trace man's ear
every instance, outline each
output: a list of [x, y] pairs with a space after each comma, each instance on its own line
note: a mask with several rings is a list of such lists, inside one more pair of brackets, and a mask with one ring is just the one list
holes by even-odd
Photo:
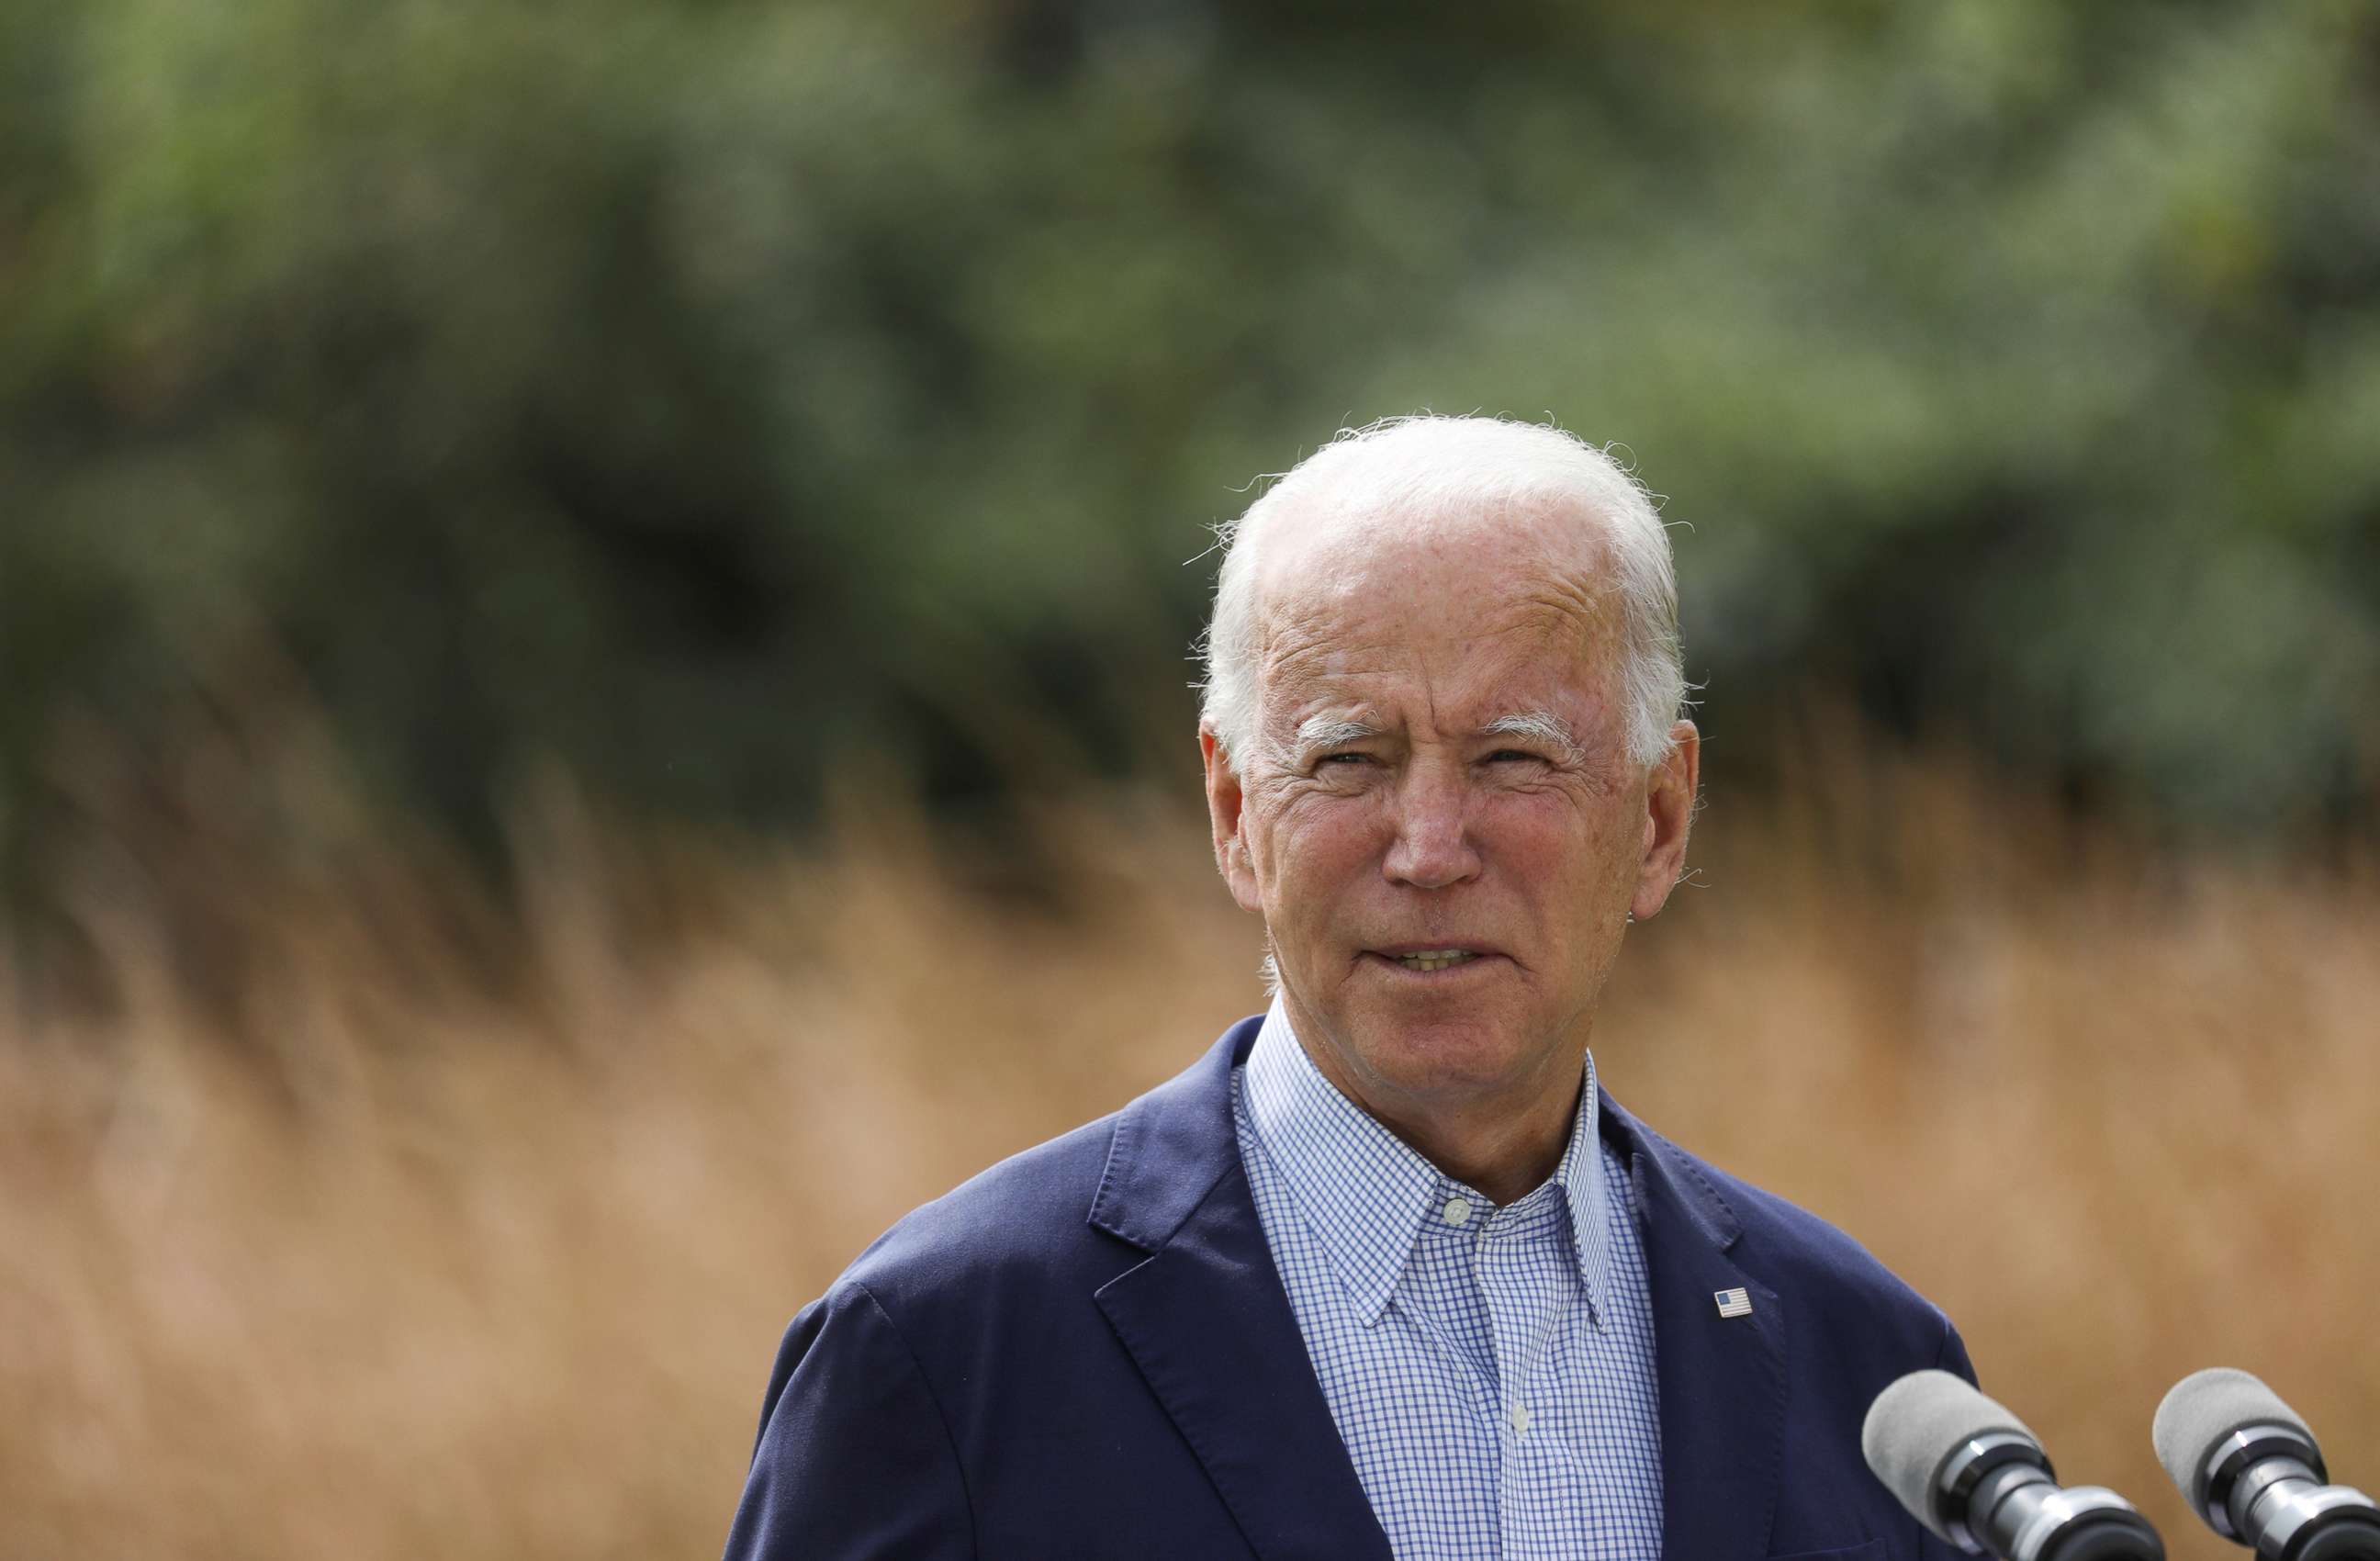
[[1699, 781], [1699, 732], [1693, 721], [1680, 720], [1670, 728], [1670, 750], [1648, 776], [1640, 873], [1630, 908], [1635, 920], [1644, 921], [1659, 913], [1682, 876]]
[[1259, 913], [1261, 904], [1245, 831], [1244, 793], [1239, 777], [1233, 773], [1228, 754], [1211, 730], [1202, 726], [1198, 737], [1205, 774], [1205, 788], [1218, 866], [1236, 902], [1245, 910]]

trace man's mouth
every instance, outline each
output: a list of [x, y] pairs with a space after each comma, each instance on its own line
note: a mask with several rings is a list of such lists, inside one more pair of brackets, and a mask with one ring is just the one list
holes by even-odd
[[1419, 948], [1404, 945], [1368, 949], [1365, 951], [1367, 956], [1417, 974], [1433, 974], [1475, 963], [1497, 955], [1499, 951], [1491, 948], [1476, 946], [1451, 946], [1437, 948]]
[[1410, 969], [1426, 972], [1432, 972], [1472, 961], [1479, 956], [1469, 950], [1458, 949], [1419, 951], [1393, 956], [1397, 962]]

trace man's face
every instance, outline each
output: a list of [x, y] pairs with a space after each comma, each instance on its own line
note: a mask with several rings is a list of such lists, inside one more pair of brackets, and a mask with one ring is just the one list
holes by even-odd
[[[1618, 678], [1618, 602], [1607, 588], [1598, 531], [1572, 516], [1494, 514], [1384, 533], [1354, 521], [1313, 521], [1269, 541], [1257, 584], [1267, 630], [1259, 659], [1258, 741], [1233, 778], [1209, 733], [1203, 739], [1219, 858], [1238, 902], [1264, 916], [1291, 1018], [1327, 1077], [1391, 1125], [1443, 1110], [1574, 1089], [1595, 1008], [1630, 916], [1658, 912], [1682, 864], [1697, 756], [1693, 727], [1679, 723], [1680, 751], [1648, 776], [1626, 753], [1627, 715]], [[1455, 950], [1452, 963], [1414, 957]]]

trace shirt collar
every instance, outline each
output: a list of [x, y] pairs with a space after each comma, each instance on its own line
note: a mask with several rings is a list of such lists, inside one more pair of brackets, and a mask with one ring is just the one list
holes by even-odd
[[[1422, 1225], [1457, 1191], [1484, 1204], [1482, 1195], [1448, 1177], [1338, 1090], [1312, 1063], [1277, 996], [1248, 1056], [1245, 1074], [1248, 1110], [1259, 1144], [1280, 1169], [1299, 1213], [1326, 1250], [1367, 1326], [1378, 1321], [1399, 1286]], [[1572, 1133], [1553, 1177], [1567, 1202], [1577, 1271], [1597, 1320], [1604, 1316], [1607, 1259], [1602, 1154], [1593, 1122], [1598, 1095], [1590, 1054]]]

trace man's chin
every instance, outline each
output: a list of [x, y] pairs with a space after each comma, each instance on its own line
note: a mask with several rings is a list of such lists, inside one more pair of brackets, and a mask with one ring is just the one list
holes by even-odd
[[1510, 1088], [1526, 1067], [1531, 1049], [1512, 1026], [1474, 1013], [1418, 1013], [1405, 1004], [1370, 1005], [1351, 1016], [1355, 1048], [1370, 1071], [1401, 1093], [1421, 1097], [1474, 1095]]

